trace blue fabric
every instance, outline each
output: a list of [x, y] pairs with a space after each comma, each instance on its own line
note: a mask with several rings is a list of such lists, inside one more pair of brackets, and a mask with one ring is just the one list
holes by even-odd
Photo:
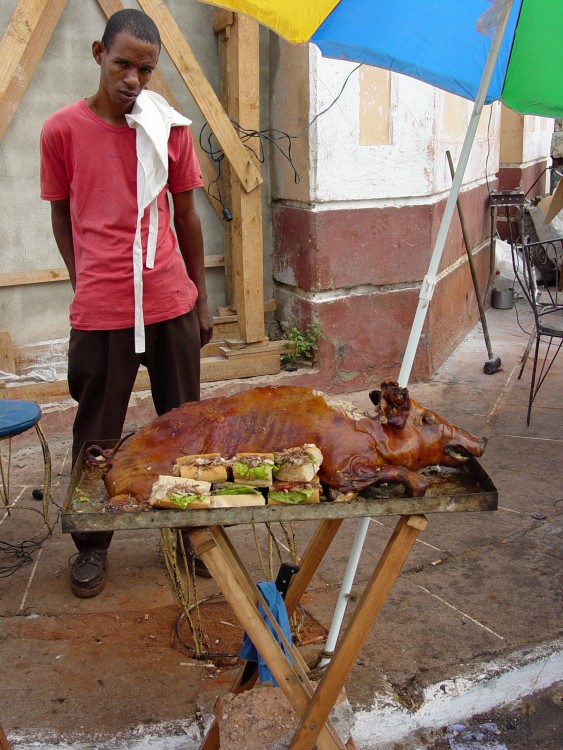
[[0, 438], [12, 437], [25, 431], [32, 427], [39, 422], [42, 414], [40, 407], [35, 402], [9, 399], [4, 400], [0, 400]]
[[[477, 22], [491, 6], [490, 0], [342, 0], [315, 33], [312, 40], [326, 57], [365, 63], [408, 75], [450, 92], [472, 100], [476, 97], [492, 37], [476, 30]], [[522, 0], [514, 0], [513, 5], [487, 97], [487, 104], [501, 97], [513, 38]]]
[[[291, 643], [291, 633], [289, 621], [285, 604], [281, 595], [277, 589], [273, 580], [265, 582], [258, 582], [258, 586], [271, 612], [287, 639]], [[243, 644], [239, 655], [247, 661], [257, 662], [260, 682], [271, 682], [275, 688], [278, 684], [270, 670], [245, 631], [243, 637]], [[268, 628], [281, 646], [280, 640], [260, 603], [257, 608]], [[291, 658], [283, 648], [286, 657], [291, 664]]]

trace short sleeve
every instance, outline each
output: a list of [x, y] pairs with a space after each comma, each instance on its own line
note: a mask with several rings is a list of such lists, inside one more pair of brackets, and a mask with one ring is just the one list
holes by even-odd
[[42, 199], [50, 201], [57, 200], [63, 200], [69, 197], [70, 189], [69, 180], [66, 169], [64, 142], [64, 136], [57, 124], [56, 118], [52, 116], [46, 120], [41, 132], [40, 141], [40, 195]]
[[203, 184], [200, 167], [193, 141], [193, 137], [190, 128], [183, 126], [176, 126], [171, 128], [168, 151], [169, 155], [169, 174], [168, 179], [169, 191], [173, 194], [200, 188]]

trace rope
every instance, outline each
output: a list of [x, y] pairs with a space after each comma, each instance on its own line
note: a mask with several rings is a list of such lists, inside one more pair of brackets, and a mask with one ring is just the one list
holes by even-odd
[[[239, 654], [214, 651], [209, 648], [209, 639], [205, 631], [201, 606], [208, 602], [223, 598], [222, 593], [213, 594], [202, 599], [198, 596], [197, 579], [195, 569], [195, 557], [185, 543], [181, 529], [162, 528], [161, 532], [162, 548], [167, 571], [182, 611], [176, 621], [175, 632], [178, 640], [189, 655], [198, 660], [210, 660], [224, 658], [236, 658]], [[267, 561], [262, 551], [256, 525], [252, 525], [255, 546], [262, 574], [265, 580], [274, 580], [274, 549], [280, 563], [284, 562], [283, 548], [273, 529], [273, 523], [264, 523], [268, 534], [267, 545]], [[298, 564], [297, 543], [294, 523], [290, 523], [289, 527], [280, 522], [280, 526], [286, 541], [290, 559], [293, 564]], [[302, 645], [301, 631], [305, 620], [305, 609], [299, 604], [290, 619], [291, 632], [298, 645]], [[192, 646], [181, 633], [184, 621], [187, 624], [193, 644]]]

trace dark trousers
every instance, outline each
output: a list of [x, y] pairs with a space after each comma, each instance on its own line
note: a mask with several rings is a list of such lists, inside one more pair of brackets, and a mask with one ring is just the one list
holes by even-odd
[[[71, 330], [68, 360], [68, 381], [70, 395], [79, 403], [73, 426], [72, 464], [76, 462], [83, 444], [88, 441], [116, 440], [121, 437], [130, 397], [140, 364], [146, 365], [150, 378], [151, 392], [156, 411], [160, 415], [188, 401], [198, 401], [200, 396], [200, 335], [198, 317], [193, 310], [185, 315], [163, 322], [145, 326], [145, 354], [136, 354], [134, 350], [134, 333], [132, 328], [108, 331], [91, 331]], [[113, 532], [79, 532], [71, 534], [76, 546], [80, 551], [94, 546], [109, 547]]]

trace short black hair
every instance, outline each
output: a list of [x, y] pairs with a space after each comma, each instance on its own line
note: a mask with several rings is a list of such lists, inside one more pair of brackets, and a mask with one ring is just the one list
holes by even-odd
[[160, 34], [156, 25], [150, 16], [139, 10], [133, 9], [122, 9], [111, 15], [106, 25], [101, 41], [106, 49], [110, 47], [118, 33], [125, 31], [137, 39], [157, 45], [160, 53], [161, 45], [161, 41]]

